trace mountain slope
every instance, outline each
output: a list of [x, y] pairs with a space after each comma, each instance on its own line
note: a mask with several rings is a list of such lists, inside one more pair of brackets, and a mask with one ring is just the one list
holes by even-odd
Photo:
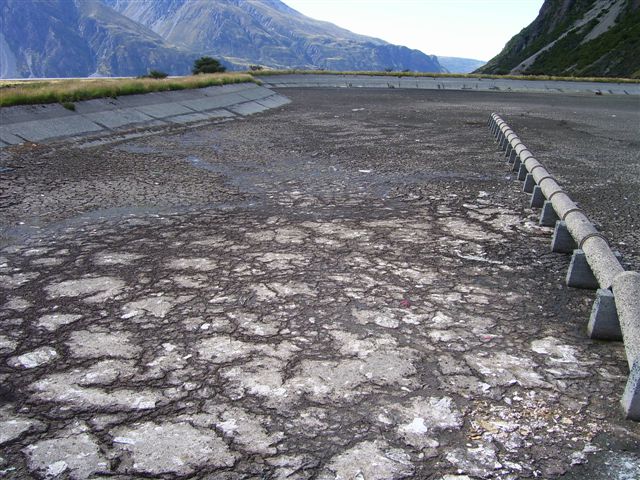
[[136, 76], [154, 68], [177, 73], [187, 73], [195, 55], [169, 46], [160, 36], [107, 7], [98, 0], [39, 0], [35, 2], [23, 0], [0, 0], [0, 45], [2, 65], [0, 73], [2, 77], [64, 77], [100, 75]]
[[381, 70], [385, 69], [441, 72], [442, 68], [435, 57], [404, 47], [390, 44], [382, 40], [355, 34], [332, 24], [311, 19], [292, 9], [279, 0], [218, 0], [214, 2], [206, 0], [102, 0], [108, 5], [129, 18], [144, 25], [158, 34], [168, 42], [191, 50], [218, 57], [240, 66], [259, 64], [276, 68], [319, 68], [335, 70]]
[[532, 74], [590, 76], [640, 77], [640, 0], [546, 0], [534, 22], [509, 41], [501, 53], [477, 71], [480, 73], [501, 74]]
[[453, 57], [447, 57], [438, 55], [437, 57], [439, 62], [446, 71], [450, 73], [469, 73], [486, 64], [486, 61], [465, 58]]

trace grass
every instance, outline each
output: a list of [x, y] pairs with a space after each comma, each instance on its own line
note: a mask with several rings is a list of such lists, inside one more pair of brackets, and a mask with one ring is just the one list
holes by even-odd
[[75, 102], [85, 100], [154, 92], [202, 88], [212, 86], [257, 81], [249, 74], [228, 73], [230, 74], [214, 74], [162, 79], [135, 78], [117, 79], [78, 79], [43, 81], [35, 80], [0, 82], [0, 107], [38, 104], [59, 103], [68, 108]]
[[[260, 83], [248, 72], [240, 73], [206, 74], [194, 76], [160, 79], [138, 78], [110, 79], [79, 79], [0, 81], [0, 107], [37, 104], [58, 103], [71, 110], [75, 109], [74, 102], [85, 100], [164, 91], [191, 89], [220, 85], [249, 82]], [[451, 78], [489, 79], [587, 81], [594, 82], [640, 83], [640, 79], [626, 78], [578, 77], [551, 76], [547, 75], [504, 75], [401, 72], [359, 71], [299, 70], [263, 70], [252, 74], [263, 76], [294, 74], [356, 75], [377, 76]]]
[[574, 77], [543, 75], [511, 75], [477, 74], [429, 73], [417, 72], [391, 72], [369, 71], [347, 71], [311, 70], [265, 70], [258, 72], [253, 72], [255, 75], [264, 76], [276, 75], [299, 74], [355, 75], [378, 76], [413, 77], [452, 78], [485, 79], [509, 79], [514, 80], [563, 81], [583, 81], [603, 83], [640, 83], [640, 79], [632, 78], [587, 77]]

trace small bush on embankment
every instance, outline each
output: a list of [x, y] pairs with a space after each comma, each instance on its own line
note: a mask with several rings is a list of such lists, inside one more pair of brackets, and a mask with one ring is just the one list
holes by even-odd
[[73, 79], [67, 80], [14, 82], [0, 86], [0, 107], [38, 104], [57, 103], [66, 104], [85, 100], [154, 92], [202, 88], [221, 85], [257, 81], [249, 74], [202, 74], [196, 76], [160, 79], [138, 78], [116, 79]]

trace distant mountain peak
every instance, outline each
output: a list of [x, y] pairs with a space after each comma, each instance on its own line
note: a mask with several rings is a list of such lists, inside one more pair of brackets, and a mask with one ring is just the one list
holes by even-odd
[[150, 28], [171, 44], [180, 45], [190, 50], [215, 55], [239, 66], [258, 64], [278, 68], [296, 68], [352, 70], [381, 70], [387, 68], [438, 72], [443, 71], [436, 58], [418, 51], [390, 44], [379, 39], [356, 34], [333, 24], [308, 18], [279, 0], [219, 0], [215, 2], [204, 1], [168, 0], [104, 0], [120, 13]]
[[2, 23], [0, 39], [0, 57], [3, 76], [51, 76], [134, 75], [145, 74], [151, 67], [172, 74], [186, 74], [195, 57], [207, 55], [219, 58], [229, 66], [242, 69], [255, 64], [275, 68], [323, 69], [332, 70], [406, 70], [426, 72], [444, 72], [435, 56], [354, 33], [327, 22], [318, 21], [305, 16], [278, 0], [0, 0]]

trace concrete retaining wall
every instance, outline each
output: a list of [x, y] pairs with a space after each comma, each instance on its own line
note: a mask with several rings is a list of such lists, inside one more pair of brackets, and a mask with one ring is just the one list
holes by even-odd
[[249, 115], [290, 103], [289, 99], [267, 88], [251, 83], [243, 83], [199, 89], [163, 92], [90, 100], [75, 103], [75, 111], [71, 111], [57, 104], [5, 107], [0, 110], [0, 147], [28, 142], [38, 143], [54, 139], [89, 134], [109, 133], [139, 126], [156, 126], [176, 124], [183, 124]]
[[414, 77], [350, 75], [308, 74], [290, 74], [259, 77], [265, 86], [277, 88], [309, 87], [350, 88], [389, 88], [412, 89], [447, 90], [499, 91], [504, 92], [573, 93], [631, 95], [640, 95], [640, 84], [558, 81], [491, 79], [432, 77]]
[[542, 164], [538, 161], [504, 120], [494, 113], [489, 120], [489, 126], [513, 171], [518, 171], [518, 179], [524, 181], [524, 191], [532, 195], [531, 207], [542, 207], [540, 224], [555, 227], [551, 248], [554, 252], [573, 253], [566, 279], [567, 286], [598, 290], [589, 322], [588, 331], [591, 338], [603, 340], [623, 339], [630, 373], [621, 402], [627, 418], [640, 421], [640, 273], [624, 271], [615, 253], [610, 249], [607, 239], [601, 234]]

